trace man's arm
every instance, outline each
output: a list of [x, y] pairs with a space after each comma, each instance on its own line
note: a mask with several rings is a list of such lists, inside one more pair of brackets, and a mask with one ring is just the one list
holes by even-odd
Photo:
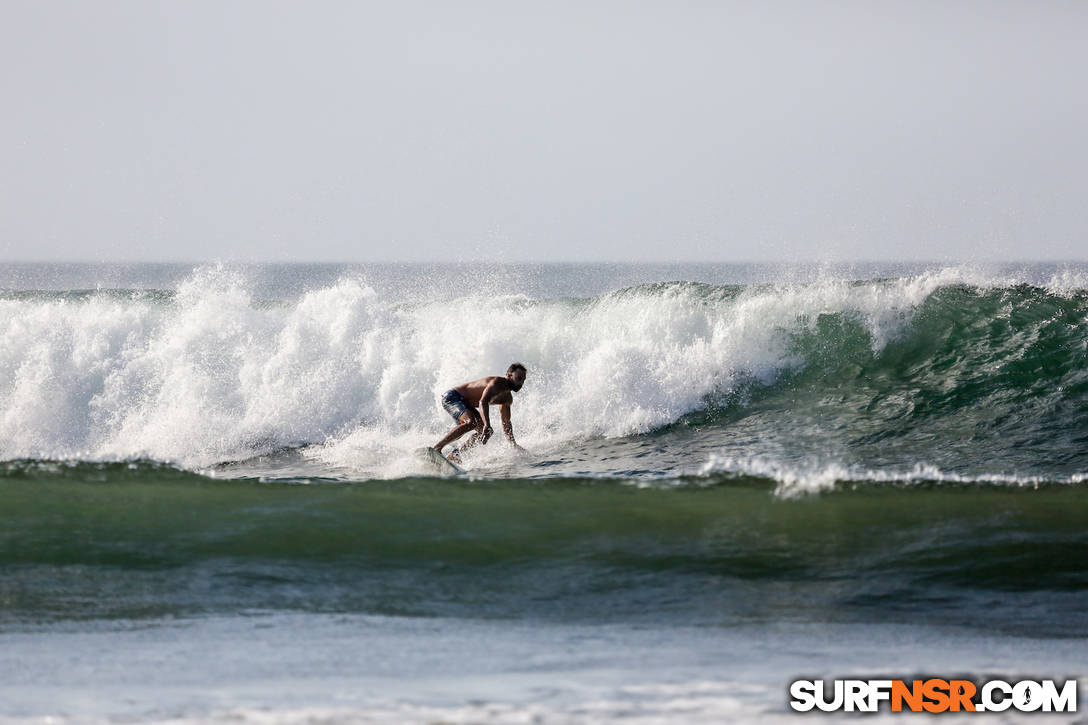
[[493, 432], [490, 422], [489, 411], [490, 400], [498, 391], [495, 382], [493, 381], [486, 386], [481, 395], [479, 404], [479, 408], [484, 424], [480, 439], [480, 444], [486, 444]]
[[503, 431], [506, 437], [514, 448], [520, 449], [514, 438], [510, 414], [511, 405], [507, 403], [500, 404], [500, 413]]
[[515, 441], [512, 426], [510, 418], [510, 413], [511, 403], [503, 403], [500, 408], [503, 428], [504, 432], [512, 447], [517, 451], [523, 454], [527, 452]]

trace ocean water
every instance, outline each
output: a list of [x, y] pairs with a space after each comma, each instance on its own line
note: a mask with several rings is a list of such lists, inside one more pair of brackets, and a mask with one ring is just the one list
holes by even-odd
[[[802, 676], [1088, 677], [1088, 266], [1075, 264], [1005, 266], [595, 265], [0, 265], [0, 720], [16, 722], [699, 722], [789, 720], [787, 683]], [[454, 384], [503, 370], [516, 359], [530, 370], [512, 410], [521, 456], [498, 438], [465, 456], [466, 476], [441, 477], [413, 454], [452, 425], [436, 398]]]

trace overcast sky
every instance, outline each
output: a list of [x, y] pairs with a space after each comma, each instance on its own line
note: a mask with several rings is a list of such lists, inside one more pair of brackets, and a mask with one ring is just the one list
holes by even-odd
[[0, 260], [467, 261], [489, 253], [505, 260], [1000, 260], [1088, 258], [1088, 2], [627, 2], [365, 2], [1, 0], [0, 22]]

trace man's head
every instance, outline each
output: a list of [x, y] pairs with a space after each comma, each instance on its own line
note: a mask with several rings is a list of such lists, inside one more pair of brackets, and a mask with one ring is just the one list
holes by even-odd
[[510, 383], [510, 386], [513, 391], [518, 391], [524, 383], [526, 377], [527, 371], [525, 366], [518, 362], [514, 362], [507, 368], [506, 376]]

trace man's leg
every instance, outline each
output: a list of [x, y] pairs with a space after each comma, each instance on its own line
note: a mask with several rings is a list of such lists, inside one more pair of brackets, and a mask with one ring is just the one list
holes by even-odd
[[459, 424], [450, 430], [446, 436], [432, 447], [439, 452], [448, 444], [458, 439], [463, 435], [474, 428], [474, 422]]
[[477, 418], [474, 424], [476, 430], [465, 443], [460, 447], [460, 451], [463, 452], [468, 450], [478, 445], [481, 439], [483, 428], [483, 421]]
[[[467, 410], [459, 419], [458, 424], [448, 432], [446, 436], [432, 447], [441, 453], [442, 449], [448, 444], [458, 439], [463, 435], [474, 428], [482, 429], [482, 421], [479, 421], [473, 410]], [[471, 441], [464, 447], [466, 448], [471, 445]]]

